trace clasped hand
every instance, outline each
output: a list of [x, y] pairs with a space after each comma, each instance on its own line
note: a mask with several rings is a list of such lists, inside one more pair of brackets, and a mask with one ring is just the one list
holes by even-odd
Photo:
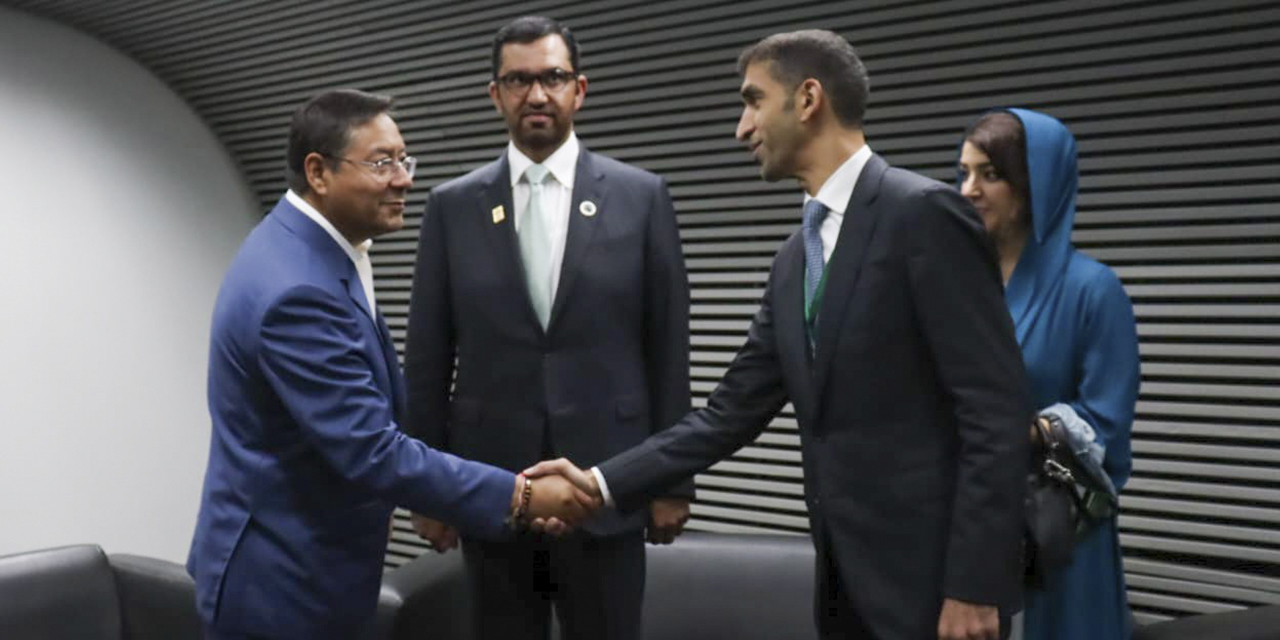
[[555, 460], [541, 462], [525, 470], [522, 474], [531, 479], [536, 484], [540, 482], [554, 481], [558, 489], [563, 490], [565, 484], [572, 489], [578, 504], [588, 508], [583, 518], [575, 521], [572, 505], [564, 505], [570, 508], [567, 513], [557, 513], [553, 511], [534, 513], [532, 503], [525, 520], [531, 529], [557, 535], [569, 532], [594, 511], [603, 505], [603, 496], [592, 472], [582, 470], [565, 458], [560, 458]]
[[[553, 535], [564, 535], [579, 526], [604, 503], [592, 477], [589, 485], [578, 476], [584, 475], [590, 478], [591, 473], [584, 473], [565, 459], [554, 460], [555, 471], [538, 468], [551, 463], [541, 463], [522, 475], [529, 479], [531, 489], [526, 508], [522, 516], [523, 523], [532, 530]], [[522, 478], [517, 477], [517, 491], [523, 488]]]
[[[664, 497], [651, 501], [645, 538], [652, 544], [670, 544], [681, 533], [690, 516], [690, 500], [683, 497]], [[603, 495], [594, 473], [582, 470], [565, 458], [541, 462], [523, 471], [526, 477], [539, 479], [560, 478], [572, 484], [580, 496], [589, 497], [594, 510], [603, 504]], [[536, 530], [557, 534], [572, 528], [575, 524], [553, 514], [549, 517], [534, 517], [529, 520], [530, 527]]]
[[[525, 471], [523, 475], [531, 481], [529, 501], [521, 520], [532, 530], [557, 536], [569, 533], [588, 519], [604, 503], [592, 473], [577, 468], [565, 458], [550, 461], [544, 461]], [[448, 551], [458, 546], [459, 534], [455, 528], [440, 521], [412, 513], [411, 522], [418, 535], [428, 541], [438, 554]], [[517, 476], [512, 505], [514, 509], [522, 499], [523, 479]]]

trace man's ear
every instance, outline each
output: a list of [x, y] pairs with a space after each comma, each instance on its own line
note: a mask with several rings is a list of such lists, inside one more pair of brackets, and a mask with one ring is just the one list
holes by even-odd
[[491, 80], [488, 86], [488, 91], [496, 111], [500, 114], [502, 113], [502, 109], [497, 80]]
[[584, 101], [588, 85], [587, 77], [582, 74], [578, 74], [574, 80], [577, 89], [575, 97], [574, 108], [575, 113], [581, 108]]
[[304, 159], [303, 168], [306, 179], [311, 191], [321, 196], [327, 195], [330, 170], [329, 164], [322, 154], [311, 152]]
[[813, 120], [820, 112], [826, 100], [826, 96], [820, 81], [814, 78], [806, 78], [797, 88], [795, 96], [796, 109], [801, 122], [808, 122]]

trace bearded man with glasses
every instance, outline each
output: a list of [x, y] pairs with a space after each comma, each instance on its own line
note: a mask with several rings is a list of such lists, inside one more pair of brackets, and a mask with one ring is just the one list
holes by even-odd
[[[580, 69], [577, 43], [568, 29], [547, 17], [524, 17], [505, 25], [494, 37], [489, 94], [508, 131], [511, 142], [495, 162], [435, 188], [428, 197], [417, 252], [405, 357], [411, 434], [436, 447], [514, 471], [551, 456], [591, 462], [604, 460], [671, 424], [689, 409], [689, 290], [674, 212], [667, 186], [660, 177], [587, 150], [574, 133], [573, 121], [589, 86]], [[550, 542], [530, 535], [497, 544], [466, 536], [461, 548], [471, 580], [477, 638], [547, 638], [552, 602], [565, 639], [638, 639], [645, 567], [643, 542], [670, 543], [686, 522], [694, 485], [686, 478], [634, 513], [600, 512], [574, 535]], [[425, 515], [413, 517], [415, 529], [441, 553], [458, 545], [458, 531]]]

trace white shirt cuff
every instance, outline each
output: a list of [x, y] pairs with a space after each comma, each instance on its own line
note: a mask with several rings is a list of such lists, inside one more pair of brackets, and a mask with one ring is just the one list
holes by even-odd
[[607, 483], [602, 473], [598, 468], [593, 466], [590, 470], [596, 480], [605, 505], [611, 508], [615, 508], [616, 506], [608, 487]]

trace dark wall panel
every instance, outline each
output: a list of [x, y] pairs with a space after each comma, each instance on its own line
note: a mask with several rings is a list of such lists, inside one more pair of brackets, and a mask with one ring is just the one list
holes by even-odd
[[[772, 32], [815, 27], [837, 30], [856, 44], [870, 69], [873, 88], [867, 126], [871, 146], [893, 163], [950, 181], [960, 131], [984, 109], [1026, 105], [1064, 119], [1079, 138], [1081, 178], [1076, 243], [1120, 273], [1135, 304], [1142, 344], [1143, 384], [1134, 436], [1135, 476], [1122, 497], [1121, 527], [1132, 601], [1141, 621], [1280, 601], [1280, 135], [1280, 2], [1250, 0], [974, 2], [658, 2], [256, 2], [15, 0], [9, 3], [84, 29], [143, 61], [193, 105], [230, 149], [266, 211], [283, 191], [283, 139], [291, 109], [319, 89], [348, 86], [396, 95], [403, 134], [420, 160], [411, 216], [404, 230], [374, 243], [378, 293], [398, 341], [403, 339], [421, 197], [430, 187], [490, 161], [500, 152], [506, 134], [486, 95], [490, 36], [506, 19], [532, 12], [567, 21], [579, 35], [591, 88], [577, 127], [585, 145], [667, 176], [676, 202], [693, 291], [693, 385], [699, 405], [723, 373], [757, 307], [773, 250], [798, 226], [800, 197], [794, 182], [766, 184], [733, 134], [739, 110], [734, 62], [742, 47]], [[700, 476], [693, 528], [725, 531], [806, 531], [796, 422], [789, 407], [756, 442]], [[422, 551], [418, 541], [401, 520], [387, 560], [394, 565]]]

